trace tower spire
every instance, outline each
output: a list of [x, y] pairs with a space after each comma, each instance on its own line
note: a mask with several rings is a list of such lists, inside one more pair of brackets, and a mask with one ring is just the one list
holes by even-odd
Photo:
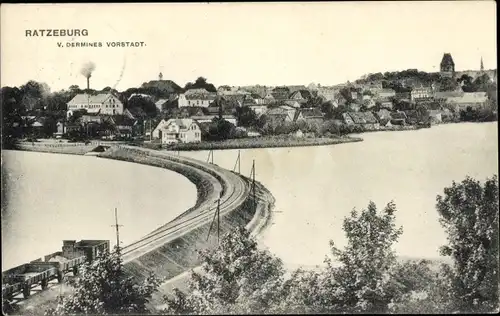
[[481, 57], [480, 66], [480, 70], [483, 71], [484, 71], [484, 68], [482, 56]]

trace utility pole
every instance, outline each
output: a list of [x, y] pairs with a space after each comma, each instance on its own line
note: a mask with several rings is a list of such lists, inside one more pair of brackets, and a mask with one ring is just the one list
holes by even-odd
[[240, 150], [238, 150], [238, 154], [236, 162], [235, 163], [235, 167], [234, 165], [233, 171], [237, 170], [236, 169], [237, 166], [238, 168], [238, 174], [241, 174], [240, 165], [241, 164], [240, 159]]
[[217, 216], [217, 239], [219, 245], [220, 243], [220, 211], [220, 197], [217, 201], [217, 212], [216, 210]]
[[116, 228], [116, 250], [117, 254], [120, 254], [120, 249], [119, 232], [119, 227], [124, 225], [119, 225], [118, 223], [117, 208], [115, 208], [115, 225], [111, 225], [111, 226]]
[[253, 200], [254, 208], [256, 209], [257, 204], [256, 201], [256, 195], [255, 178], [255, 160], [253, 160], [252, 168], [251, 171], [250, 176], [252, 180], [252, 186]]
[[256, 210], [257, 204], [256, 199], [256, 195], [255, 178], [255, 160], [253, 160], [253, 177], [252, 181], [253, 193], [254, 207]]

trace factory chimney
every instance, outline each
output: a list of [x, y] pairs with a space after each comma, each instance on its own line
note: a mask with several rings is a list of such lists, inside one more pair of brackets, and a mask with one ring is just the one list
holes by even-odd
[[86, 77], [87, 81], [87, 90], [91, 89], [90, 88], [90, 78], [92, 74], [92, 73], [95, 69], [95, 64], [92, 62], [88, 62], [82, 66], [81, 73], [82, 75]]

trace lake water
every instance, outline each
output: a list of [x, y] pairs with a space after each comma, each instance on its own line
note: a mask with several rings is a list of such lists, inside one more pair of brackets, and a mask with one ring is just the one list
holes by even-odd
[[[289, 267], [319, 265], [329, 253], [329, 240], [334, 240], [340, 247], [346, 243], [341, 223], [353, 208], [362, 209], [372, 200], [381, 208], [393, 199], [398, 209], [397, 224], [403, 226], [404, 232], [395, 248], [401, 256], [438, 258], [438, 248], [446, 242], [446, 236], [438, 221], [435, 199], [453, 180], [461, 181], [467, 174], [481, 180], [498, 173], [497, 123], [436, 125], [419, 131], [366, 133], [360, 136], [366, 141], [332, 146], [241, 150], [241, 172], [248, 176], [254, 159], [256, 166], [256, 178], [270, 190], [276, 199], [272, 223], [259, 238], [262, 245], [280, 257]], [[110, 239], [114, 245], [114, 208], [118, 207], [122, 226], [121, 235], [125, 244], [136, 239], [174, 217], [194, 204], [196, 193], [194, 185], [178, 174], [157, 168], [90, 157], [6, 151], [3, 163], [10, 174], [4, 180], [10, 184], [6, 193], [8, 200], [7, 215], [2, 210], [2, 265], [6, 268], [60, 249], [62, 239]], [[233, 170], [239, 150], [214, 151], [214, 164]], [[181, 152], [181, 156], [187, 156], [207, 161], [208, 151]]]
[[[330, 253], [329, 240], [333, 240], [339, 246], [344, 246], [346, 241], [342, 227], [343, 218], [347, 216], [353, 208], [361, 209], [366, 207], [371, 199], [381, 210], [389, 201], [394, 200], [397, 207], [397, 224], [403, 226], [404, 233], [394, 248], [400, 256], [439, 258], [438, 248], [446, 242], [446, 236], [438, 221], [438, 214], [435, 208], [436, 196], [443, 193], [443, 188], [464, 179], [466, 175], [482, 180], [498, 173], [497, 122], [476, 124], [470, 123], [441, 125], [415, 131], [393, 132], [379, 132], [362, 134], [363, 142], [329, 146], [312, 147], [241, 150], [241, 171], [249, 176], [253, 159], [256, 165], [256, 179], [264, 184], [276, 198], [272, 224], [260, 237], [261, 242], [291, 267], [299, 265], [321, 265], [326, 255]], [[229, 169], [233, 169], [239, 150], [214, 151], [214, 163]], [[181, 154], [207, 161], [208, 151], [198, 152], [181, 152]]]
[[16, 151], [2, 151], [2, 244], [2, 270], [30, 261], [61, 249], [63, 239], [77, 240], [84, 239], [103, 239], [110, 240], [112, 248], [116, 243], [115, 227], [110, 226], [115, 223], [114, 210], [117, 207], [119, 224], [124, 225], [120, 229], [120, 239], [122, 246], [134, 241], [177, 216], [195, 204], [197, 195], [195, 185], [182, 175], [168, 170], [142, 165], [87, 156], [78, 156]]

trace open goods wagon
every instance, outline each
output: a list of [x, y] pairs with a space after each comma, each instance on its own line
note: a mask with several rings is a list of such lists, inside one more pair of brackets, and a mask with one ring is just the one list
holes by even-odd
[[22, 292], [25, 299], [31, 295], [31, 289], [37, 285], [41, 285], [42, 290], [46, 289], [49, 281], [57, 279], [60, 284], [65, 273], [72, 272], [75, 276], [78, 272], [78, 266], [86, 260], [86, 256], [83, 255], [76, 258], [70, 259], [63, 257], [61, 252], [57, 252], [50, 255], [45, 256], [45, 260], [38, 259], [26, 264], [21, 265], [8, 270], [2, 273], [3, 284], [2, 291], [3, 297], [10, 298]]
[[109, 241], [105, 240], [83, 240], [79, 242], [72, 240], [64, 240], [63, 245], [62, 252], [55, 252], [35, 260], [2, 272], [2, 296], [10, 300], [15, 296], [22, 292], [25, 299], [30, 296], [32, 288], [41, 285], [42, 290], [47, 288], [49, 281], [57, 279], [59, 283], [63, 281], [63, 276], [69, 272], [73, 272], [73, 275], [78, 275], [78, 266], [87, 261], [92, 262], [96, 257], [99, 252], [105, 252], [109, 251]]

